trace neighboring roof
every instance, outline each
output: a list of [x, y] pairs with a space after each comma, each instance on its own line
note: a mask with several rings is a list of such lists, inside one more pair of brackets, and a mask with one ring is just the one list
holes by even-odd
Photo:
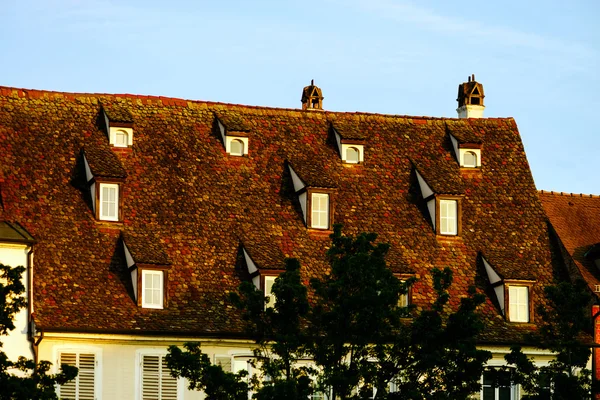
[[[307, 228], [287, 167], [288, 161], [307, 185], [332, 188], [333, 219], [349, 234], [375, 232], [392, 246], [386, 260], [394, 272], [413, 273], [418, 278], [411, 295], [418, 307], [427, 307], [435, 297], [430, 271], [433, 267], [454, 269], [452, 305], [456, 307], [469, 286], [475, 284], [484, 292], [486, 285], [477, 266], [478, 254], [502, 254], [503, 260], [493, 261], [495, 267], [516, 270], [520, 266], [523, 275], [535, 279], [534, 294], [537, 304], [543, 303], [543, 285], [553, 282], [547, 223], [534, 184], [514, 119], [473, 119], [457, 124], [455, 119], [269, 108], [145, 96], [59, 93], [0, 87], [0, 165], [3, 169], [1, 220], [18, 221], [36, 238], [34, 283], [36, 323], [42, 330], [116, 332], [180, 335], [243, 335], [240, 313], [228, 304], [228, 293], [235, 290], [247, 273], [239, 262], [240, 245], [245, 246], [259, 268], [276, 269], [284, 256], [299, 258], [304, 282], [324, 274], [328, 267], [325, 253], [330, 243], [327, 235]], [[129, 233], [150, 232], [171, 263], [168, 278], [168, 304], [164, 311], [137, 307], [119, 241], [122, 232]], [[123, 222], [96, 221], [83, 191], [71, 183], [80, 166], [77, 158], [84, 146], [95, 173], [126, 177], [122, 186]], [[459, 191], [462, 196], [462, 236], [458, 238], [437, 238], [421, 201], [414, 165], [434, 189], [443, 192]], [[99, 118], [102, 103], [126, 105], [135, 121], [135, 137], [131, 151], [112, 153]], [[479, 175], [462, 177], [447, 131], [450, 124], [458, 136], [468, 130], [478, 133], [485, 153]], [[487, 328], [480, 340], [496, 343], [516, 342], [534, 325], [506, 323], [490, 297], [482, 307]], [[215, 127], [215, 116], [233, 115], [249, 129], [249, 155], [238, 158], [227, 154]], [[364, 164], [344, 165], [330, 132], [331, 125], [356, 126], [364, 133]], [[156, 261], [153, 246], [148, 246], [149, 260]], [[136, 243], [144, 247], [143, 233]]]
[[580, 274], [586, 281], [592, 290], [600, 283], [600, 272], [590, 257], [584, 255], [600, 242], [600, 196], [594, 195], [540, 191], [539, 196], [548, 217], [565, 250], [572, 259]]
[[5, 221], [0, 221], [0, 242], [7, 242], [30, 243], [34, 243], [35, 239], [21, 226], [18, 224], [12, 223]]

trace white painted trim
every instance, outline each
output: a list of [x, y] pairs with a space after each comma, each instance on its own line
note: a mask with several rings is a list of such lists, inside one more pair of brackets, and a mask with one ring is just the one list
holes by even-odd
[[[142, 270], [142, 288], [141, 286], [142, 307], [144, 308], [163, 309], [164, 297], [164, 271], [150, 270], [145, 269], [147, 270]], [[146, 278], [151, 275], [154, 276], [159, 276], [159, 280], [160, 302], [159, 304], [153, 303], [147, 303], [145, 298], [146, 286]]]
[[[102, 220], [113, 221], [119, 221], [119, 184], [103, 183], [99, 183], [99, 208], [98, 219]], [[103, 188], [115, 188], [115, 215], [103, 216]]]
[[225, 136], [226, 138], [225, 129], [225, 128], [223, 124], [218, 120], [217, 121], [218, 125], [220, 134], [221, 134], [223, 144], [225, 145], [226, 141]]
[[458, 144], [458, 140], [451, 134], [449, 134], [454, 151], [455, 157], [456, 159], [459, 163], [460, 165], [460, 156]]
[[501, 310], [502, 314], [505, 315], [505, 299], [504, 292], [505, 288], [504, 285], [499, 285], [494, 288], [494, 291], [498, 300]]
[[303, 215], [304, 222], [306, 225], [307, 221], [307, 192], [304, 192], [299, 195], [299, 200], [301, 208]]
[[487, 275], [489, 280], [492, 285], [501, 281], [500, 277], [491, 266], [483, 256], [482, 258]]
[[97, 209], [96, 192], [96, 184], [94, 181], [90, 186], [90, 192], [92, 199], [92, 209], [95, 215]]
[[363, 163], [364, 161], [364, 146], [359, 144], [342, 144], [342, 148], [341, 150], [342, 156], [342, 160], [343, 162], [352, 164], [356, 162], [349, 162], [347, 159], [347, 153], [348, 149], [353, 148], [357, 150], [359, 154], [359, 158], [358, 163]]
[[102, 351], [102, 347], [92, 346], [83, 344], [79, 345], [69, 344], [64, 344], [62, 345], [54, 345], [52, 349], [53, 365], [55, 374], [60, 372], [60, 354], [70, 352], [79, 354], [82, 353], [93, 353], [95, 357], [94, 384], [95, 400], [102, 400], [102, 389], [103, 385], [102, 372], [103, 372]]
[[126, 260], [127, 267], [129, 268], [136, 264], [125, 242], [124, 240], [123, 242]]
[[[128, 147], [133, 145], [133, 128], [125, 127], [110, 127], [109, 125], [109, 142], [112, 146], [117, 147]], [[128, 140], [127, 146], [119, 145], [116, 142], [117, 131], [121, 131], [127, 134]]]
[[297, 192], [305, 188], [306, 184], [303, 182], [290, 165], [288, 165], [294, 188], [295, 192]]
[[[242, 137], [225, 135], [225, 145], [226, 153], [227, 153], [233, 156], [243, 156], [248, 154], [249, 146], [249, 139], [246, 137]], [[243, 146], [243, 152], [240, 154], [231, 152], [231, 143], [236, 140], [242, 142]]]
[[[442, 235], [458, 235], [458, 201], [451, 199], [439, 199], [440, 220], [439, 218], [440, 229], [439, 233]], [[447, 220], [446, 229], [447, 230], [443, 230], [443, 220]]]
[[[311, 193], [311, 228], [325, 229], [329, 229], [330, 211], [330, 203], [329, 194], [323, 193]], [[318, 222], [314, 217], [315, 213], [320, 215], [324, 213], [325, 215], [325, 223], [323, 224]], [[320, 199], [325, 201], [325, 205], [324, 209], [315, 208], [317, 204], [321, 204], [321, 201], [317, 201], [315, 200]]]
[[[152, 342], [161, 343], [168, 342], [181, 343], [198, 340], [198, 336], [189, 336], [185, 337], [173, 336], [151, 336], [124, 334], [87, 333], [57, 332], [49, 332], [45, 331], [43, 336], [47, 339], [62, 340], [78, 340], [87, 341], [92, 340], [110, 342], [119, 342], [119, 343], [131, 341], [136, 342]], [[206, 338], [201, 341], [204, 343], [213, 343], [217, 345], [221, 343], [225, 343], [229, 345], [237, 344], [244, 345], [252, 345], [255, 341], [242, 339], [216, 339]]]
[[[481, 167], [481, 151], [480, 149], [468, 148], [461, 148], [459, 149], [460, 157], [460, 165], [461, 167], [470, 168], [477, 168]], [[476, 158], [476, 165], [472, 166], [467, 166], [464, 161], [464, 157], [467, 152], [471, 152], [475, 154]]]
[[432, 198], [427, 202], [427, 206], [430, 216], [433, 226], [434, 232], [436, 229], [436, 198]]
[[433, 191], [430, 187], [425, 180], [417, 170], [415, 170], [420, 188], [421, 192], [423, 198], [427, 198], [435, 193]]
[[90, 167], [84, 152], [83, 156], [86, 178], [86, 182], [88, 182], [93, 179], [93, 175]]
[[[138, 400], [143, 400], [142, 397], [141, 385], [142, 383], [142, 370], [141, 366], [142, 362], [142, 357], [147, 355], [150, 356], [159, 356], [163, 357], [168, 354], [168, 350], [163, 347], [156, 347], [152, 348], [148, 348], [140, 349], [136, 350], [135, 365], [135, 387], [134, 385], [135, 399]], [[185, 380], [182, 378], [177, 378], [177, 399], [182, 400], [185, 387]]]
[[483, 118], [484, 111], [486, 106], [476, 105], [464, 105], [456, 109], [458, 114], [458, 118]]
[[257, 271], [258, 271], [258, 269], [253, 261], [247, 252], [245, 248], [243, 248], [243, 253], [248, 267], [248, 271], [251, 275], [252, 274]]

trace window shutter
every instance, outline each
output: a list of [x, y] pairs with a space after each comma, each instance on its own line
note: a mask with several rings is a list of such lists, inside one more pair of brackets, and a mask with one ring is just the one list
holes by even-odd
[[154, 355], [144, 355], [142, 358], [142, 400], [177, 400], [177, 379], [172, 377], [164, 356]]
[[60, 353], [60, 364], [65, 364], [77, 367], [79, 369], [77, 377], [75, 379], [60, 387], [60, 398], [64, 400], [95, 400], [95, 354], [91, 353]]

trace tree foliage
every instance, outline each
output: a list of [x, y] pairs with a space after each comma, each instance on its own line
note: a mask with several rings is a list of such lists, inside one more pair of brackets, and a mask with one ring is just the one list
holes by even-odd
[[[312, 299], [308, 302], [306, 289], [301, 280], [298, 260], [286, 260], [286, 271], [276, 279], [272, 291], [277, 300], [265, 308], [265, 295], [248, 282], [241, 284], [239, 294], [233, 294], [232, 301], [242, 312], [248, 334], [256, 340], [255, 367], [261, 371], [261, 376], [251, 381], [249, 387], [257, 400], [290, 399], [306, 399], [315, 389], [331, 394], [328, 398], [347, 400], [374, 396], [378, 399], [464, 399], [480, 389], [480, 379], [484, 364], [491, 357], [488, 352], [475, 349], [475, 339], [484, 327], [476, 309], [485, 299], [472, 288], [454, 312], [449, 305], [449, 289], [452, 283], [452, 272], [448, 269], [431, 271], [438, 300], [429, 308], [419, 311], [413, 306], [403, 307], [398, 304], [400, 296], [407, 293], [415, 278], [400, 281], [387, 266], [385, 259], [390, 245], [376, 242], [377, 234], [363, 233], [355, 237], [342, 235], [341, 226], [335, 226], [327, 256], [331, 267], [330, 273], [322, 278], [311, 280]], [[187, 346], [187, 352], [172, 348], [168, 361], [175, 375], [190, 378], [190, 386], [203, 389], [208, 395], [226, 376], [242, 383], [243, 377], [224, 374], [205, 380], [210, 364], [207, 356], [201, 353], [198, 347]], [[314, 367], [304, 366], [299, 361], [308, 358], [313, 359]], [[207, 397], [211, 399], [239, 399], [231, 392], [228, 397]], [[389, 393], [390, 384], [394, 385], [397, 392]]]
[[[33, 399], [57, 399], [54, 386], [64, 384], [73, 379], [77, 376], [77, 367], [61, 365], [61, 372], [57, 374], [49, 374], [52, 364], [47, 361], [41, 361], [36, 365], [34, 361], [21, 357], [16, 361], [11, 361], [2, 350], [2, 344], [0, 341], [0, 399], [28, 400]], [[13, 268], [0, 264], [0, 335], [6, 335], [15, 328], [13, 321], [15, 316], [27, 303], [23, 295], [25, 288], [21, 280], [21, 276], [25, 270], [22, 266]]]
[[508, 363], [516, 367], [513, 373], [514, 382], [520, 384], [527, 393], [522, 399], [534, 400], [549, 399], [555, 400], [582, 399], [590, 398], [591, 388], [591, 372], [586, 367], [590, 354], [590, 348], [581, 338], [589, 331], [592, 323], [589, 309], [592, 299], [586, 284], [581, 279], [573, 283], [567, 282], [562, 282], [552, 286], [547, 286], [544, 291], [548, 306], [539, 305], [536, 309], [537, 315], [540, 319], [537, 332], [531, 335], [529, 339], [537, 348], [549, 350], [555, 352], [555, 358], [546, 366], [537, 366], [531, 359], [524, 355], [520, 347], [514, 347], [505, 358]]

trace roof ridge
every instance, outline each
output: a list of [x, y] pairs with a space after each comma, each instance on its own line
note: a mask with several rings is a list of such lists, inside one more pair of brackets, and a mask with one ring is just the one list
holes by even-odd
[[[219, 105], [261, 110], [288, 111], [319, 114], [339, 114], [362, 115], [412, 119], [422, 120], [459, 121], [463, 119], [452, 117], [443, 117], [421, 116], [398, 114], [389, 114], [372, 112], [354, 111], [334, 111], [330, 110], [316, 111], [308, 111], [297, 108], [250, 105], [235, 103], [230, 103], [206, 100], [196, 100], [165, 96], [122, 93], [101, 93], [79, 92], [53, 91], [49, 90], [20, 88], [0, 85], [0, 96], [12, 96], [16, 95], [21, 98], [26, 98], [39, 99], [49, 94], [50, 98], [58, 98], [62, 96], [72, 99], [78, 97], [93, 96], [91, 97], [107, 96], [115, 98], [124, 98], [144, 100], [159, 100], [163, 102], [163, 106], [186, 106], [190, 103], [197, 104]], [[514, 117], [485, 117], [480, 120], [501, 121], [514, 120]]]
[[600, 198], [600, 195], [589, 194], [577, 193], [559, 192], [543, 190], [538, 190], [538, 193], [542, 194], [546, 194], [560, 196], [579, 197], [584, 198], [582, 197], [596, 198]]

